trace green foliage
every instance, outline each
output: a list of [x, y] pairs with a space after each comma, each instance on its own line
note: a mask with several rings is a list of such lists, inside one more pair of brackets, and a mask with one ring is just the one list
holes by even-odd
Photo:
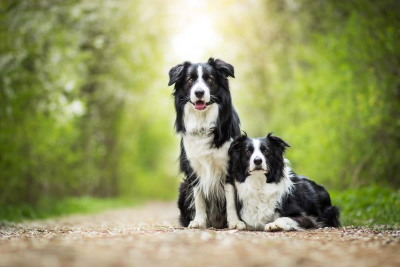
[[388, 226], [396, 228], [400, 228], [400, 191], [391, 189], [387, 187], [370, 186], [357, 189], [350, 189], [340, 192], [339, 191], [331, 192], [331, 196], [333, 204], [339, 206], [341, 213], [341, 221], [343, 226], [355, 225], [356, 226], [364, 226], [377, 227]]
[[242, 4], [243, 15], [233, 17], [225, 27], [229, 42], [240, 46], [237, 50], [240, 64], [244, 61], [249, 63], [238, 74], [239, 89], [235, 100], [239, 99], [237, 106], [243, 122], [243, 128], [252, 136], [263, 136], [272, 131], [286, 140], [293, 146], [287, 152], [295, 170], [317, 181], [339, 188], [366, 185], [371, 183], [399, 185], [400, 134], [398, 130], [400, 125], [400, 71], [400, 24], [399, 5], [397, 1], [387, 0], [377, 3], [365, 0], [349, 1], [255, 1], [251, 4]]
[[115, 208], [130, 207], [139, 204], [139, 200], [116, 198], [101, 198], [85, 197], [69, 197], [62, 200], [43, 198], [34, 206], [28, 204], [10, 205], [0, 204], [0, 222], [18, 222], [23, 220], [40, 219], [52, 217], [63, 216], [76, 213], [84, 214], [89, 213], [95, 213]]
[[[64, 1], [2, 1], [0, 8], [0, 108], [0, 203], [17, 204], [23, 203], [38, 204], [43, 197], [60, 198], [71, 196], [91, 195], [100, 197], [125, 196], [139, 197], [143, 195], [164, 198], [171, 197], [176, 187], [175, 173], [169, 170], [174, 165], [173, 158], [167, 156], [168, 148], [174, 144], [172, 130], [161, 136], [161, 129], [172, 129], [170, 115], [174, 111], [164, 112], [152, 108], [162, 100], [154, 98], [158, 83], [148, 83], [162, 72], [161, 66], [152, 62], [162, 61], [161, 38], [164, 30], [159, 16], [163, 11], [143, 12], [146, 8], [145, 1]], [[152, 29], [141, 27], [142, 24], [150, 24]], [[157, 151], [157, 147], [162, 147], [163, 151]], [[151, 187], [157, 180], [158, 186]], [[152, 116], [157, 112], [163, 115]], [[156, 0], [153, 4], [162, 4]]]

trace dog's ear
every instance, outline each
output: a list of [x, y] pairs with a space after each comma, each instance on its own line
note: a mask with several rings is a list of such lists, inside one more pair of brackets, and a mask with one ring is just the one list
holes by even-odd
[[189, 62], [184, 62], [184, 63], [176, 65], [175, 67], [171, 68], [171, 70], [169, 72], [169, 81], [168, 86], [170, 86], [172, 85], [182, 78], [185, 72], [183, 71], [192, 64]]
[[245, 177], [245, 173], [243, 172], [240, 160], [240, 152], [241, 146], [243, 141], [247, 139], [247, 135], [244, 131], [243, 134], [240, 135], [235, 138], [231, 144], [229, 149], [228, 152], [230, 159], [230, 176], [239, 181], [244, 181]]
[[213, 66], [217, 69], [219, 73], [221, 73], [226, 77], [231, 77], [235, 78], [234, 73], [234, 68], [231, 64], [227, 63], [222, 60], [218, 59], [214, 60], [214, 58], [210, 58], [208, 61], [208, 64]]
[[280, 138], [275, 136], [272, 136], [272, 133], [269, 133], [266, 138], [276, 149], [272, 152], [274, 155], [271, 163], [273, 167], [271, 171], [267, 176], [267, 183], [273, 183], [278, 181], [282, 178], [284, 171], [285, 164], [284, 159], [284, 154], [286, 147], [290, 147], [290, 146], [287, 142]]
[[285, 147], [290, 147], [290, 145], [285, 141], [279, 137], [271, 135], [273, 134], [271, 133], [269, 133], [266, 138], [272, 143], [276, 145], [281, 149], [284, 151], [287, 148]]
[[235, 137], [231, 144], [229, 149], [228, 152], [229, 155], [232, 156], [237, 153], [234, 152], [240, 152], [240, 147], [242, 142], [246, 139], [247, 139], [247, 134], [246, 132], [242, 132], [244, 133], [240, 135], [236, 137]]

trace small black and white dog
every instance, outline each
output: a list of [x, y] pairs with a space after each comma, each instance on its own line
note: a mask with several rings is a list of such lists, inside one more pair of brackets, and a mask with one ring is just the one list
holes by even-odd
[[[225, 185], [229, 162], [228, 149], [234, 137], [240, 134], [239, 118], [232, 104], [229, 86], [228, 77], [234, 77], [234, 70], [233, 66], [221, 60], [211, 58], [205, 63], [193, 64], [189, 62], [185, 62], [172, 68], [169, 73], [169, 86], [175, 84], [173, 95], [175, 102], [176, 117], [175, 126], [176, 132], [181, 135], [180, 171], [186, 176], [179, 188], [178, 206], [180, 210], [180, 224], [192, 228], [204, 228], [208, 227], [223, 228], [228, 225], [232, 228], [236, 227], [236, 223], [240, 223], [235, 207], [234, 198], [234, 188], [231, 184]], [[226, 199], [233, 201], [226, 203]]]
[[232, 166], [230, 176], [233, 177], [237, 192], [236, 201], [237, 208], [240, 219], [244, 221], [247, 229], [271, 231], [283, 230], [288, 231], [324, 227], [339, 227], [339, 209], [331, 204], [330, 196], [323, 186], [318, 185], [305, 177], [297, 175], [292, 171], [284, 157], [285, 148], [290, 146], [284, 140], [271, 134], [264, 138], [250, 139], [244, 134], [235, 138], [230, 147], [229, 154], [232, 161]]

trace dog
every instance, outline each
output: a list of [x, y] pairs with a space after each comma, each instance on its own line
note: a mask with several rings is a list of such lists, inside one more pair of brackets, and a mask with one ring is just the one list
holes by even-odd
[[270, 133], [264, 138], [250, 138], [244, 133], [236, 138], [230, 145], [229, 154], [232, 164], [229, 175], [233, 178], [236, 189], [236, 201], [237, 209], [240, 219], [244, 221], [247, 229], [252, 230], [279, 231], [286, 231], [310, 229], [324, 227], [336, 227], [340, 226], [338, 207], [332, 206], [330, 196], [323, 186], [319, 185], [305, 177], [298, 175], [290, 169], [289, 162], [284, 158], [285, 148], [290, 147], [288, 143]]
[[[237, 113], [232, 103], [228, 78], [234, 78], [234, 66], [221, 60], [211, 58], [205, 63], [195, 63], [185, 62], [174, 67], [169, 72], [169, 86], [174, 85], [173, 95], [176, 113], [175, 130], [181, 137], [179, 162], [181, 171], [185, 177], [181, 183], [179, 189], [178, 207], [180, 211], [180, 224], [186, 227], [203, 229], [208, 227], [221, 228], [229, 227], [235, 228], [237, 224], [244, 227], [237, 214], [234, 201], [234, 187], [230, 184], [226, 184], [229, 162], [228, 149], [234, 137], [240, 134], [240, 121]], [[226, 203], [226, 199], [233, 201]]]

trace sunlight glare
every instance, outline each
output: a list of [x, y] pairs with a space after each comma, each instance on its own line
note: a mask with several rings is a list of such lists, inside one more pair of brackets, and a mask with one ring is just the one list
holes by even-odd
[[172, 43], [173, 57], [182, 61], [186, 60], [197, 61], [204, 61], [207, 56], [218, 46], [220, 39], [215, 29], [213, 13], [208, 11], [205, 2], [200, 3], [196, 1], [191, 1], [179, 4], [179, 13], [177, 17], [177, 22], [176, 32], [172, 38]]

